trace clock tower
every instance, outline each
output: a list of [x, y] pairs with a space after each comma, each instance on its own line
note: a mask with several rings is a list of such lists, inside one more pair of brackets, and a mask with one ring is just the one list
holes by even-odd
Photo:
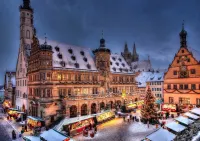
[[19, 49], [17, 62], [16, 69], [16, 108], [18, 108], [18, 109], [26, 112], [28, 106], [27, 105], [28, 94], [27, 81], [28, 81], [27, 76], [28, 61], [30, 54], [31, 47], [34, 29], [33, 22], [33, 10], [30, 5], [30, 0], [23, 0], [23, 4], [19, 6], [20, 16], [20, 45]]

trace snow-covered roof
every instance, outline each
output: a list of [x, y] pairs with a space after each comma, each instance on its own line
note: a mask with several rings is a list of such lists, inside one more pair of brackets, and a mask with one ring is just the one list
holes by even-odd
[[183, 114], [188, 117], [196, 120], [197, 119], [199, 119], [199, 116], [193, 114], [189, 112], [187, 112]]
[[194, 122], [194, 121], [186, 117], [180, 116], [176, 118], [175, 119], [175, 120], [182, 123], [186, 125], [188, 125]]
[[197, 61], [200, 61], [200, 51], [197, 50], [190, 47], [188, 47], [188, 49], [193, 55]]
[[[88, 48], [71, 45], [60, 43], [58, 43], [54, 41], [49, 41], [48, 39], [47, 44], [50, 45], [51, 45], [53, 53], [53, 65], [54, 69], [69, 69], [83, 71], [97, 71], [97, 69], [95, 65], [94, 60], [92, 56], [92, 50]], [[44, 40], [40, 39], [40, 44], [44, 44]]]
[[39, 137], [35, 136], [25, 136], [22, 138], [26, 141], [41, 141]]
[[153, 72], [141, 72], [135, 79], [138, 84], [138, 87], [146, 87], [146, 82], [148, 78], [149, 78], [152, 73]]
[[110, 71], [113, 73], [132, 73], [134, 72], [130, 69], [132, 68], [130, 67], [122, 56], [118, 54], [111, 54], [110, 57]]
[[61, 130], [62, 132], [62, 129], [63, 125], [67, 125], [81, 121], [87, 119], [92, 118], [95, 116], [93, 115], [85, 115], [87, 116], [83, 116], [71, 118], [66, 118], [59, 123], [54, 129], [60, 132]]
[[195, 108], [189, 111], [191, 111], [191, 112], [195, 114], [200, 115], [200, 108]]
[[170, 129], [178, 133], [184, 130], [185, 128], [186, 130], [186, 127], [182, 125], [177, 123], [177, 122], [172, 121], [172, 122], [166, 124], [165, 126]]
[[148, 77], [147, 82], [161, 81], [164, 81], [164, 72], [154, 72]]
[[68, 138], [70, 138], [58, 132], [53, 129], [49, 129], [51, 130], [45, 131], [39, 136], [42, 137], [46, 140], [49, 141], [63, 141]]
[[160, 128], [160, 129], [147, 136], [146, 138], [152, 141], [171, 141], [177, 136], [167, 130], [162, 128]]
[[142, 60], [140, 61], [132, 62], [131, 65], [134, 72], [149, 71], [151, 70], [151, 64], [150, 60]]

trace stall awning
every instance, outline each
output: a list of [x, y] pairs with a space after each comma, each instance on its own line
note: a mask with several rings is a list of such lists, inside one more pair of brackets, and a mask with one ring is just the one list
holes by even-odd
[[66, 136], [62, 134], [61, 134], [53, 129], [49, 129], [51, 130], [45, 131], [39, 136], [42, 137], [46, 140], [49, 141], [63, 141], [67, 139], [68, 138], [70, 138]]
[[160, 128], [160, 129], [147, 136], [146, 138], [152, 141], [171, 141], [177, 136], [167, 130], [162, 128]]
[[9, 110], [16, 111], [18, 111], [18, 109], [13, 108], [9, 108]]
[[42, 119], [37, 117], [29, 116], [27, 118], [37, 121], [45, 121]]
[[166, 127], [178, 133], [186, 129], [186, 127], [182, 125], [178, 124], [179, 123], [172, 121], [174, 122], [171, 122], [165, 125]]
[[22, 138], [26, 141], [40, 141], [40, 138], [35, 136], [25, 136]]
[[176, 118], [175, 119], [175, 120], [182, 123], [186, 125], [188, 125], [192, 123], [194, 123], [194, 121], [186, 117], [180, 116]]
[[193, 114], [189, 112], [186, 112], [184, 115], [188, 117], [196, 120], [199, 119], [199, 116]]
[[195, 114], [200, 115], [200, 108], [195, 108], [189, 111], [191, 111], [191, 112]]

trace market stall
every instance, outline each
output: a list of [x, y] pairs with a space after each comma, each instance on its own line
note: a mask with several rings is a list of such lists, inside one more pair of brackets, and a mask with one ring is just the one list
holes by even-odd
[[32, 129], [36, 127], [41, 127], [45, 126], [45, 124], [44, 120], [41, 119], [41, 118], [30, 116], [28, 116], [27, 119], [27, 123], [29, 128]]
[[189, 112], [187, 112], [183, 114], [185, 115], [183, 116], [186, 116], [191, 119], [194, 120], [198, 120], [199, 118], [200, 117], [196, 115]]
[[176, 112], [177, 108], [175, 104], [163, 104], [162, 107], [162, 111], [167, 111]]
[[105, 111], [101, 113], [96, 114], [96, 119], [98, 124], [100, 124], [101, 123], [112, 119], [115, 118], [115, 113], [113, 111], [109, 110], [107, 111]]
[[194, 121], [186, 117], [180, 116], [174, 119], [179, 122], [181, 124], [185, 126], [187, 126], [193, 123], [194, 123]]
[[84, 116], [72, 118], [67, 118], [60, 122], [60, 124], [58, 124], [55, 128], [56, 131], [64, 133], [70, 136], [72, 136], [82, 133], [82, 132], [84, 129], [89, 127], [93, 125], [94, 124], [94, 120], [95, 116], [93, 115], [86, 115], [88, 116]]
[[137, 108], [141, 108], [144, 103], [144, 100], [142, 100], [140, 101], [132, 102], [126, 105], [126, 109], [129, 111]]
[[18, 109], [13, 108], [9, 108], [8, 110], [8, 114], [10, 117], [14, 117], [16, 120], [18, 113], [16, 112], [19, 112]]
[[60, 133], [53, 129], [49, 129], [51, 130], [45, 131], [40, 135], [40, 140], [43, 141], [73, 141], [70, 139], [71, 138], [65, 135]]
[[176, 135], [172, 133], [165, 129], [161, 128], [159, 129], [146, 137], [146, 139], [147, 139], [151, 141], [171, 141], [175, 139]]
[[182, 125], [177, 122], [172, 121], [172, 122], [166, 124], [165, 127], [171, 132], [177, 135], [178, 134], [185, 130], [186, 128], [186, 127]]
[[189, 111], [193, 113], [196, 115], [200, 116], [200, 108], [195, 108]]
[[10, 100], [5, 99], [3, 103], [3, 108], [6, 110], [10, 108], [11, 108], [12, 105], [11, 104]]

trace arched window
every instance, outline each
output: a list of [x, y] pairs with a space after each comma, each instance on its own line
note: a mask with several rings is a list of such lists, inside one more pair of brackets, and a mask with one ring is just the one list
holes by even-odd
[[30, 31], [28, 29], [26, 32], [26, 38], [30, 39]]

